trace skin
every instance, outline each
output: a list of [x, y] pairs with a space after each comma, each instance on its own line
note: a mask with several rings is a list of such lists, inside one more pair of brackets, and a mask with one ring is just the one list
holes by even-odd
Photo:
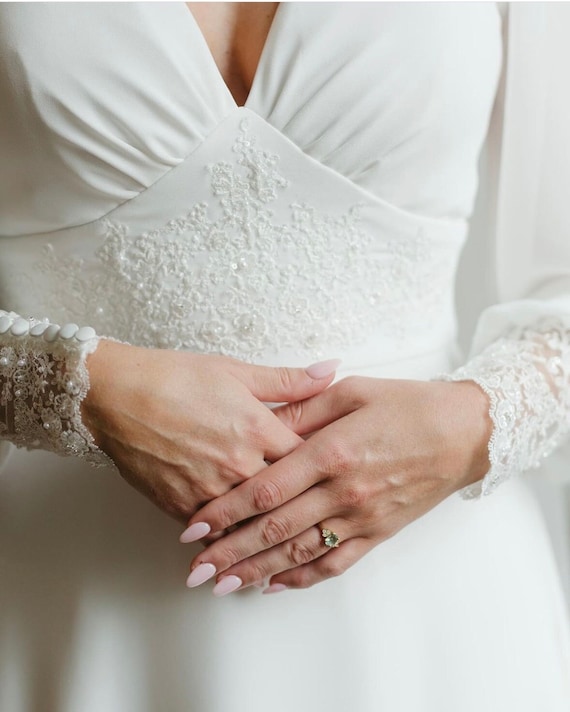
[[266, 461], [282, 458], [304, 441], [285, 425], [263, 402], [295, 401], [314, 395], [328, 386], [335, 374], [315, 380], [302, 369], [274, 368], [253, 366], [222, 356], [199, 355], [186, 352], [149, 349], [103, 340], [87, 361], [91, 386], [82, 404], [83, 421], [94, 436], [96, 444], [113, 459], [123, 477], [164, 511], [181, 521], [185, 521], [203, 504], [222, 494], [266, 467]]
[[231, 3], [205, 3], [186, 3], [198, 25], [209, 47], [214, 60], [225, 82], [238, 105], [243, 105], [247, 99], [268, 34], [279, 3], [239, 2]]
[[[374, 379], [354, 377], [337, 382], [326, 391], [303, 402], [282, 406], [275, 411], [280, 420], [299, 435], [309, 436], [305, 443], [252, 479], [206, 505], [188, 523], [206, 522], [213, 532], [242, 523], [238, 529], [210, 545], [192, 561], [191, 570], [206, 562], [215, 566], [218, 583], [227, 575], [238, 576], [244, 587], [271, 577], [271, 583], [302, 589], [344, 572], [368, 551], [460, 489], [482, 478], [489, 469], [487, 444], [492, 430], [486, 395], [472, 382], [453, 383]], [[338, 548], [328, 549], [321, 538], [320, 525], [336, 532], [343, 542]]]

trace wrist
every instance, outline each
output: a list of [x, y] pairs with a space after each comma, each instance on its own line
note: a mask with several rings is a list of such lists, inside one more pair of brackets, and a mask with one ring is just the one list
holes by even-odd
[[113, 375], [119, 372], [124, 374], [119, 361], [125, 348], [130, 348], [124, 344], [107, 339], [100, 339], [97, 348], [86, 357], [86, 366], [89, 377], [89, 389], [81, 404], [81, 416], [84, 424], [93, 437], [97, 446], [101, 447], [104, 430], [103, 424], [108, 405], [109, 393], [115, 392], [115, 384], [113, 384]]
[[490, 414], [490, 404], [489, 397], [476, 382], [469, 380], [446, 383], [450, 388], [449, 396], [452, 402], [448, 413], [452, 413], [453, 426], [451, 430], [451, 437], [454, 442], [461, 450], [460, 465], [457, 469], [457, 490], [467, 487], [484, 478], [491, 466], [489, 459], [489, 444], [493, 431], [494, 426]]

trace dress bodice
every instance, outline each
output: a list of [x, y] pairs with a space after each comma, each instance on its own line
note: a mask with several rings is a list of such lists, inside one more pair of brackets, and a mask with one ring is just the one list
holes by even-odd
[[18, 167], [0, 168], [3, 188], [0, 296], [5, 307], [26, 314], [93, 325], [101, 333], [144, 345], [220, 352], [251, 360], [304, 359], [338, 352], [358, 367], [435, 348], [453, 339], [453, 281], [477, 185], [476, 164], [487, 127], [501, 63], [500, 18], [495, 5], [461, 7], [436, 3], [408, 9], [402, 4], [282, 4], [274, 19], [246, 104], [239, 108], [226, 87], [195, 21], [183, 3], [73, 5], [61, 11], [56, 4], [3, 8], [1, 45], [8, 56], [2, 91], [13, 105], [8, 115], [7, 150], [18, 152]]
[[[0, 112], [0, 236], [52, 231], [94, 220], [141, 192], [193, 153], [236, 107], [196, 23], [184, 3], [8, 3], [0, 6], [0, 97], [9, 110]], [[287, 137], [307, 155], [379, 197], [418, 214], [448, 218], [465, 218], [470, 214], [477, 183], [476, 162], [486, 131], [501, 64], [500, 16], [495, 3], [282, 3], [276, 14], [245, 106]]]

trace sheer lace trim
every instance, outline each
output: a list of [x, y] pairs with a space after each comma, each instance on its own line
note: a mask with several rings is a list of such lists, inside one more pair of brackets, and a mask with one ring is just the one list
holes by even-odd
[[443, 380], [474, 380], [484, 391], [490, 399], [490, 414], [494, 427], [489, 443], [489, 458], [491, 468], [483, 480], [463, 490], [462, 495], [467, 499], [490, 494], [512, 474], [536, 467], [567, 437], [570, 431], [570, 332], [559, 323], [519, 329], [493, 343], [467, 364], [449, 375], [441, 376]]
[[14, 333], [9, 329], [0, 336], [0, 438], [9, 440], [17, 446], [31, 449], [40, 448], [64, 455], [78, 456], [97, 465], [108, 465], [111, 461], [95, 444], [92, 436], [82, 422], [80, 405], [89, 390], [89, 377], [85, 362], [88, 354], [94, 352], [98, 344], [98, 338], [90, 338], [82, 342], [74, 338], [58, 338], [59, 328], [46, 322], [21, 319], [16, 315], [0, 312], [3, 329], [10, 323], [19, 326], [24, 333]]

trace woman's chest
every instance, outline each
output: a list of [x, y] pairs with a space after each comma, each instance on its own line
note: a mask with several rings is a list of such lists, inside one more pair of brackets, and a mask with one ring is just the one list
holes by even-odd
[[245, 104], [253, 83], [256, 72], [278, 5], [276, 2], [188, 2], [186, 4], [200, 30], [223, 80], [238, 105]]

